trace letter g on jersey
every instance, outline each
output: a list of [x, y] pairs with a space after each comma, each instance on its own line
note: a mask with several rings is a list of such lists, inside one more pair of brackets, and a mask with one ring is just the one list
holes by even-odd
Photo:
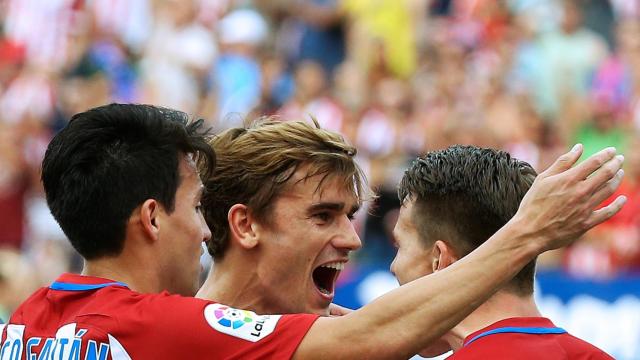
[[204, 316], [208, 324], [216, 330], [225, 334], [253, 342], [256, 342], [273, 332], [281, 316], [279, 315], [258, 315], [250, 311], [236, 309], [220, 304], [208, 304], [204, 310]]

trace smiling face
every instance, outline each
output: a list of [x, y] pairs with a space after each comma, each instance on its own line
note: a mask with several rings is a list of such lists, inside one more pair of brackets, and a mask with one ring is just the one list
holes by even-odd
[[322, 174], [302, 180], [307, 171], [301, 167], [290, 180], [290, 185], [274, 201], [267, 220], [260, 227], [260, 254], [257, 273], [260, 283], [260, 296], [263, 307], [277, 312], [298, 313], [312, 313], [328, 315], [328, 308], [334, 297], [335, 284], [340, 272], [349, 259], [349, 252], [361, 248], [361, 242], [351, 222], [352, 217], [358, 207], [358, 203], [354, 195], [345, 187], [343, 179], [328, 177], [321, 184]]

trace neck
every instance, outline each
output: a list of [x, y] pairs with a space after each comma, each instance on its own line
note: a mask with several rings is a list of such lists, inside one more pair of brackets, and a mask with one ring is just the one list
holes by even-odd
[[203, 285], [197, 293], [196, 297], [214, 301], [231, 307], [249, 310], [258, 313], [269, 313], [271, 307], [261, 301], [262, 290], [258, 284], [260, 284], [257, 273], [254, 270], [242, 269], [232, 265], [240, 263], [233, 260], [233, 256], [229, 251], [223, 259], [216, 260], [210, 271]]
[[454, 352], [461, 348], [465, 338], [472, 333], [503, 319], [515, 317], [540, 317], [541, 315], [531, 295], [527, 296], [520, 296], [504, 291], [500, 291], [492, 297], [445, 335], [443, 339], [448, 342], [451, 348]]
[[129, 257], [120, 255], [115, 257], [108, 257], [85, 261], [82, 273], [82, 275], [100, 277], [125, 283], [131, 290], [142, 293], [157, 293], [163, 291], [161, 278], [154, 273], [150, 266], [144, 266], [154, 263], [151, 261], [143, 261]]

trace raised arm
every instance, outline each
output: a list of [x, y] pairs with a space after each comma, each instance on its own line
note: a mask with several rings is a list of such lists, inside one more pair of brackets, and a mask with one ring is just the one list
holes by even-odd
[[443, 270], [406, 284], [358, 310], [341, 317], [318, 319], [299, 346], [294, 359], [406, 359], [417, 353], [454, 326], [486, 300], [525, 265], [540, 253], [567, 245], [591, 228], [609, 218], [619, 211], [626, 199], [622, 196], [605, 208], [595, 210], [603, 200], [610, 196], [619, 186], [623, 173], [620, 168], [623, 160], [612, 148], [606, 149], [572, 168], [582, 152], [582, 146], [576, 146], [572, 151], [562, 156], [548, 169], [540, 174], [523, 200], [518, 211], [512, 220], [475, 251]]

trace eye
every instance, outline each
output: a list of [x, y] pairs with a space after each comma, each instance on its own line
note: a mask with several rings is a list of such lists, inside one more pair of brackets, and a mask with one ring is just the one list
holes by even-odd
[[323, 222], [328, 222], [331, 218], [331, 214], [328, 212], [321, 212], [313, 215], [313, 217]]
[[199, 203], [198, 203], [195, 208], [197, 212], [202, 212], [202, 205]]
[[353, 221], [355, 218], [355, 213], [350, 213], [348, 214], [347, 215], [348, 219], [351, 221]]

